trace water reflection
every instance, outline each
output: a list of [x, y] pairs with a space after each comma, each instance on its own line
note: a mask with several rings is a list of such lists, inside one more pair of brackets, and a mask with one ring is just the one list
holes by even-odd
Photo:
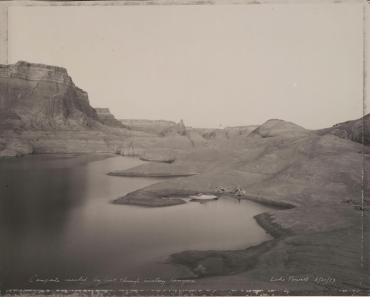
[[64, 230], [69, 218], [71, 209], [83, 204], [86, 199], [86, 166], [74, 167], [71, 162], [65, 164], [63, 159], [47, 162], [43, 157], [29, 157], [17, 160], [10, 160], [2, 161], [0, 166], [0, 235], [3, 239], [0, 258], [2, 265], [2, 273], [6, 275], [9, 281], [13, 281], [13, 276], [28, 275], [34, 271], [38, 270], [37, 267], [45, 267], [41, 272], [47, 272], [49, 263], [61, 256], [61, 247], [63, 243]]
[[195, 202], [190, 202], [184, 205], [161, 208], [148, 208], [109, 204], [111, 200], [127, 193], [159, 181], [159, 179], [110, 177], [105, 174], [109, 171], [131, 167], [141, 164], [139, 160], [116, 157], [92, 162], [85, 156], [30, 156], [23, 159], [0, 161], [0, 234], [2, 241], [0, 247], [0, 277], [6, 286], [22, 288], [27, 285], [27, 280], [34, 274], [44, 277], [79, 277], [83, 275], [90, 277], [131, 277], [161, 274], [163, 269], [160, 263], [172, 253], [190, 249], [231, 249], [244, 248], [270, 238], [254, 221], [253, 216], [268, 208], [246, 201], [228, 200], [221, 199], [202, 204]]

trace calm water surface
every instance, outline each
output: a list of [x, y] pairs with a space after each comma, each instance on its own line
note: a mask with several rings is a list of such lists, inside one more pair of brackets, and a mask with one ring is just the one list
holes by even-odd
[[149, 208], [109, 204], [111, 200], [127, 193], [159, 181], [159, 179], [114, 177], [105, 175], [109, 171], [131, 167], [144, 163], [136, 159], [116, 157], [95, 161], [88, 160], [88, 156], [39, 156], [26, 157], [14, 160], [0, 161], [0, 275], [2, 281], [13, 286], [20, 286], [34, 275], [45, 278], [57, 277], [64, 278], [78, 277], [83, 275], [89, 277], [140, 277], [159, 275], [166, 270], [163, 263], [171, 253], [187, 250], [228, 249], [238, 249], [257, 244], [270, 238], [254, 221], [253, 216], [267, 210], [266, 207], [250, 202], [231, 199], [223, 199], [206, 203], [190, 202], [184, 205], [161, 208]]

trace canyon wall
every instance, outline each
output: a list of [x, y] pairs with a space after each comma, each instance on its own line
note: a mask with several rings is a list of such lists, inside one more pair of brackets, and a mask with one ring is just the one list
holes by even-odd
[[[33, 153], [63, 153], [96, 152], [115, 153], [124, 155], [141, 156], [145, 159], [171, 161], [175, 160], [180, 153], [200, 148], [215, 147], [222, 149], [237, 147], [243, 147], [249, 136], [257, 135], [264, 137], [272, 137], [270, 127], [274, 127], [274, 131], [284, 132], [294, 135], [306, 134], [304, 129], [292, 123], [276, 120], [271, 120], [262, 127], [252, 126], [229, 127], [222, 129], [207, 129], [186, 127], [182, 120], [177, 123], [172, 121], [158, 120], [125, 119], [117, 120], [108, 108], [94, 108], [90, 105], [87, 93], [75, 85], [67, 70], [61, 67], [30, 63], [21, 61], [15, 64], [7, 65], [0, 65], [0, 157], [15, 156]], [[341, 123], [331, 128], [315, 131], [319, 134], [332, 134], [355, 141], [361, 142], [363, 136], [365, 144], [370, 144], [369, 131], [370, 116], [366, 115], [363, 119]]]
[[100, 124], [95, 109], [90, 106], [87, 93], [76, 86], [64, 68], [24, 62], [19, 62], [12, 65], [0, 65], [0, 111], [1, 115], [0, 124], [0, 128], [14, 128], [52, 130], [77, 130], [95, 128]]
[[43, 152], [84, 152], [99, 151], [110, 152], [112, 149], [108, 139], [120, 139], [122, 135], [114, 137], [107, 137], [109, 129], [99, 118], [95, 109], [90, 105], [87, 92], [77, 87], [65, 69], [60, 67], [22, 62], [10, 65], [0, 65], [0, 157], [11, 157], [25, 154]]
[[130, 120], [126, 126], [118, 121], [107, 108], [94, 108], [90, 105], [87, 93], [75, 85], [67, 70], [61, 67], [30, 63], [21, 61], [10, 65], [0, 65], [0, 157], [11, 157], [34, 153], [97, 153], [113, 153], [136, 156], [144, 155], [147, 157], [158, 156], [162, 159], [167, 159], [167, 155], [174, 156], [174, 152], [192, 147], [192, 143], [185, 135], [185, 126], [181, 122], [177, 124], [167, 121], [144, 121]]

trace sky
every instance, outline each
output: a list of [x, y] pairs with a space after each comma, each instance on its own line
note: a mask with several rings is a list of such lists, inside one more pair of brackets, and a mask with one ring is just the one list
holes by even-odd
[[363, 67], [362, 5], [356, 3], [346, 4], [302, 3], [295, 4], [231, 5], [167, 5], [115, 6], [71, 6], [13, 7], [9, 9], [8, 32], [8, 62], [13, 63], [21, 60], [65, 67], [76, 85], [88, 92], [91, 105], [95, 107], [108, 107], [117, 118], [160, 119], [178, 121], [182, 118], [187, 126], [213, 128], [231, 126], [261, 124], [272, 117], [294, 122], [308, 129], [324, 128], [339, 122], [362, 117]]

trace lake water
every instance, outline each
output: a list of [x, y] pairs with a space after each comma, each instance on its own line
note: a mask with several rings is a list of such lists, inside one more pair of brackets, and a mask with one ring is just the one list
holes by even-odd
[[184, 250], [239, 249], [257, 244], [271, 238], [256, 223], [253, 216], [269, 209], [252, 202], [229, 199], [222, 199], [205, 203], [192, 202], [182, 205], [160, 208], [150, 208], [110, 204], [111, 200], [130, 192], [159, 181], [161, 179], [116, 177], [105, 175], [110, 171], [132, 167], [144, 163], [136, 159], [116, 157], [93, 161], [89, 160], [89, 155], [77, 156], [35, 155], [13, 160], [0, 160], [0, 281], [11, 287], [21, 288], [27, 286], [29, 279], [37, 275], [42, 278], [112, 277], [130, 277], [165, 276], [173, 265], [164, 264], [170, 254]]

